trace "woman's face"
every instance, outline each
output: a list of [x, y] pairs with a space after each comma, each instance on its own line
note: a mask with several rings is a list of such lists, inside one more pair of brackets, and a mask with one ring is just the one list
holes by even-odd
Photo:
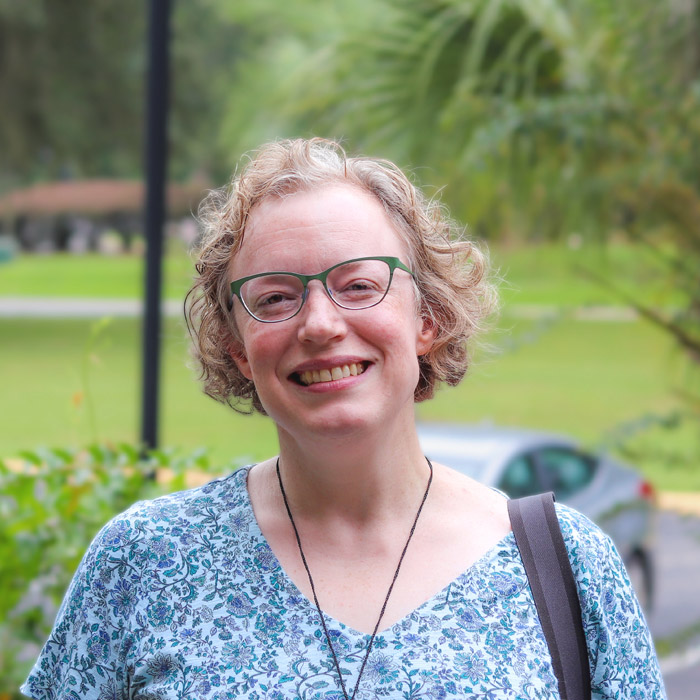
[[[319, 431], [328, 436], [350, 434], [367, 427], [385, 427], [390, 420], [413, 421], [413, 395], [418, 379], [418, 357], [429, 350], [434, 334], [418, 315], [413, 281], [407, 272], [396, 269], [387, 296], [378, 305], [368, 309], [348, 310], [334, 305], [318, 280], [310, 281], [305, 305], [295, 317], [278, 323], [262, 323], [250, 317], [235, 298], [233, 308], [242, 343], [231, 352], [239, 368], [246, 377], [253, 380], [264, 408], [281, 430], [300, 437]], [[315, 190], [263, 201], [251, 212], [240, 251], [230, 263], [230, 280], [263, 272], [277, 271], [316, 274], [346, 260], [370, 256], [393, 256], [408, 264], [406, 247], [378, 201], [360, 189], [345, 185], [329, 185]], [[346, 367], [353, 373], [340, 377], [339, 371]]]

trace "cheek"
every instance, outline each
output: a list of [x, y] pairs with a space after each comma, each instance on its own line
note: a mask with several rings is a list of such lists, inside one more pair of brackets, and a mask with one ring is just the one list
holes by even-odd
[[239, 351], [231, 354], [238, 367], [245, 377], [254, 381], [261, 379], [263, 374], [273, 365], [282, 352], [279, 334], [270, 331], [264, 327], [251, 329], [247, 328], [242, 328], [240, 336], [242, 341], [238, 344]]
[[[387, 334], [390, 328], [394, 329], [395, 342], [401, 342], [405, 348], [411, 347], [410, 355], [421, 356], [430, 351], [436, 336], [436, 330], [434, 322], [429, 318], [421, 317], [420, 300], [418, 296], [414, 296], [410, 303], [405, 301], [401, 308], [396, 310], [396, 314], [386, 319]], [[404, 318], [403, 322], [397, 319]]]
[[403, 371], [412, 371], [414, 365], [418, 367], [418, 356], [425, 353], [425, 343], [421, 342], [422, 335], [420, 331], [422, 324], [414, 315], [410, 314], [402, 317], [394, 316], [387, 316], [382, 323], [377, 324], [377, 329], [371, 340], [374, 345], [386, 352], [391, 359], [391, 363], [397, 368], [401, 367]]

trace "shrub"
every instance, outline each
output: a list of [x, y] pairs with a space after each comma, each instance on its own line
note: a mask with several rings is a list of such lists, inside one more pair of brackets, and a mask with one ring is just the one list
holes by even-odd
[[0, 461], [0, 629], [0, 698], [19, 697], [17, 689], [28, 673], [49, 633], [62, 598], [87, 546], [104, 523], [137, 500], [148, 499], [206, 481], [241, 465], [236, 462], [213, 469], [204, 449], [183, 455], [176, 450], [154, 450], [144, 454], [131, 445], [106, 446], [96, 444], [82, 450], [48, 449], [22, 453], [18, 459]]

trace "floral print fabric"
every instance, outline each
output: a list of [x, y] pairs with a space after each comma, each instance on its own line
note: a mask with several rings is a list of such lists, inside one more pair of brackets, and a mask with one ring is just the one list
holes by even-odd
[[[269, 699], [342, 700], [342, 694], [316, 609], [285, 574], [257, 525], [246, 489], [247, 468], [203, 487], [136, 504], [106, 525], [91, 544], [65, 597], [53, 631], [22, 691], [35, 699], [85, 700], [182, 700]], [[358, 700], [381, 698], [474, 698], [514, 700], [559, 698], [549, 654], [512, 532], [493, 549], [439, 593], [376, 638], [356, 696]], [[578, 512], [556, 506], [579, 590], [589, 653], [594, 698], [648, 700], [664, 698], [663, 687], [649, 632], [618, 556], [608, 538]], [[348, 691], [351, 695], [370, 637], [326, 616]]]

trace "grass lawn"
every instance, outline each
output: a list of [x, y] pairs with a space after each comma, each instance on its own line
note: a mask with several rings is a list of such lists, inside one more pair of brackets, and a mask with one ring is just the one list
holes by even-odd
[[[495, 352], [481, 353], [470, 375], [458, 388], [440, 391], [436, 399], [418, 406], [418, 417], [425, 420], [484, 421], [536, 427], [570, 434], [595, 445], [613, 428], [648, 413], [662, 413], [676, 406], [672, 387], [683, 382], [683, 364], [665, 336], [642, 322], [600, 323], [565, 320], [554, 325], [532, 340], [533, 323], [505, 318], [500, 325], [509, 329], [492, 333], [489, 340]], [[0, 456], [39, 446], [80, 446], [93, 440], [134, 442], [138, 436], [140, 325], [135, 319], [109, 321], [91, 342], [96, 324], [89, 321], [0, 319], [0, 371], [5, 407], [0, 438]], [[181, 322], [171, 319], [164, 325], [164, 347], [161, 443], [188, 449], [208, 445], [215, 461], [256, 460], [276, 452], [276, 437], [270, 421], [258, 416], [240, 416], [202, 395], [187, 362], [187, 344]], [[643, 455], [634, 460], [664, 489], [700, 489], [700, 470], [690, 471], [688, 455], [698, 451], [698, 436], [688, 427], [679, 430], [645, 433], [631, 446]], [[498, 354], [497, 347], [517, 339], [517, 349]]]
[[[492, 258], [502, 277], [503, 316], [488, 341], [496, 352], [479, 352], [473, 371], [459, 388], [441, 391], [435, 400], [418, 406], [418, 417], [427, 420], [480, 421], [529, 426], [572, 434], [591, 445], [601, 443], [609, 433], [648, 414], [662, 414], [676, 408], [674, 387], [685, 386], [684, 364], [664, 335], [642, 322], [581, 322], [563, 319], [550, 324], [516, 319], [518, 305], [533, 304], [560, 308], [594, 304], [618, 304], [620, 300], [579, 272], [583, 266], [611, 279], [624, 280], [637, 298], [671, 306], [676, 299], [650, 277], [643, 252], [630, 246], [585, 246], [578, 250], [553, 245], [492, 249]], [[91, 321], [0, 319], [0, 372], [5, 400], [0, 438], [0, 456], [41, 445], [81, 445], [94, 440], [135, 442], [139, 433], [140, 325], [136, 320], [114, 320], [91, 340], [98, 323]], [[241, 416], [202, 395], [187, 364], [187, 344], [181, 322], [170, 318], [164, 325], [164, 347], [161, 443], [186, 448], [209, 446], [215, 460], [258, 459], [276, 451], [276, 436], [269, 421], [258, 416]], [[143, 263], [139, 257], [55, 256], [22, 256], [0, 266], [0, 296], [131, 298], [141, 296]], [[666, 489], [700, 489], [700, 470], [688, 471], [700, 449], [700, 438], [689, 425], [676, 430], [646, 430], [628, 446], [635, 461]], [[187, 289], [193, 265], [186, 252], [173, 248], [164, 263], [164, 293], [167, 298], [182, 299]]]
[[576, 250], [559, 245], [536, 245], [508, 248], [493, 248], [492, 260], [504, 281], [501, 292], [504, 304], [540, 304], [570, 307], [588, 305], [622, 304], [621, 300], [604, 286], [591, 278], [587, 271], [618, 285], [628, 294], [639, 301], [665, 307], [682, 303], [683, 299], [676, 288], [668, 284], [667, 275], [661, 274], [655, 262], [649, 258], [648, 251], [639, 246], [619, 244], [611, 244], [607, 246], [588, 245]]
[[[52, 255], [20, 255], [8, 263], [0, 264], [0, 296], [118, 298], [137, 298], [143, 295], [143, 258], [127, 255], [110, 257], [96, 254], [76, 255], [56, 254]], [[193, 264], [185, 251], [178, 251], [165, 258], [163, 274], [165, 298], [182, 299], [187, 290], [193, 270]]]
[[[21, 449], [39, 446], [78, 446], [95, 441], [136, 443], [139, 433], [140, 369], [140, 324], [137, 320], [121, 319], [108, 322], [94, 342], [90, 341], [96, 322], [79, 320], [24, 320], [0, 319], [0, 330], [3, 340], [0, 350], [0, 379], [12, 410], [6, 412], [0, 437], [0, 454], [8, 456]], [[223, 461], [235, 456], [250, 456], [252, 460], [268, 455], [274, 450], [275, 434], [269, 422], [259, 417], [238, 416], [202, 394], [191, 370], [187, 368], [187, 344], [181, 322], [170, 319], [164, 323], [161, 407], [161, 444], [187, 448], [214, 444], [214, 455]]]

